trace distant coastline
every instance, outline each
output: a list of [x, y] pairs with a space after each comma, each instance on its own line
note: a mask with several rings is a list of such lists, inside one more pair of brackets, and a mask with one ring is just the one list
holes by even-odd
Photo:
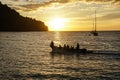
[[18, 32], [23, 31], [48, 31], [48, 26], [45, 25], [44, 22], [40, 21], [30, 18], [21, 16], [20, 14], [13, 9], [12, 9], [6, 5], [3, 5], [0, 1], [0, 31], [9, 31], [7, 32], [12, 31], [16, 32], [20, 31]]

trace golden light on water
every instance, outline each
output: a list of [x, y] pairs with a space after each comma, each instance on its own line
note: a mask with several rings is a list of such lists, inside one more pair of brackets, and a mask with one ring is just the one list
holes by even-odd
[[65, 29], [65, 25], [67, 20], [65, 18], [61, 18], [57, 17], [59, 18], [55, 18], [51, 19], [48, 23], [50, 32], [51, 31], [60, 31]]

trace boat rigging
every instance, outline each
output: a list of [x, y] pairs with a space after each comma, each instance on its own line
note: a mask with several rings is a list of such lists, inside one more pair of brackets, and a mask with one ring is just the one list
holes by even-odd
[[94, 36], [98, 36], [98, 33], [96, 29], [96, 10], [95, 13], [95, 17], [93, 23], [93, 31], [91, 31], [91, 34]]

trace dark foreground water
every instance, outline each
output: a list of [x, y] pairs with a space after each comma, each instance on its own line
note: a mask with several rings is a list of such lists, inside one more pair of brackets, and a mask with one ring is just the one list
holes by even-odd
[[[120, 80], [120, 32], [101, 32], [100, 31], [99, 36], [95, 37], [93, 36], [89, 36], [89, 32], [0, 32], [0, 80]], [[102, 53], [100, 54], [79, 55], [61, 55], [57, 54], [53, 55], [50, 54], [51, 50], [49, 46], [51, 40], [54, 40], [56, 45], [62, 44], [68, 44], [73, 46], [74, 45], [75, 46], [77, 42], [81, 45], [82, 48], [85, 48], [96, 51], [98, 53]]]

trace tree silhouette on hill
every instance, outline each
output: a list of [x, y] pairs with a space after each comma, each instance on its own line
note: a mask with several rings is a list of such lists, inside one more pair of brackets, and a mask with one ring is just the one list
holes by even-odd
[[7, 5], [3, 5], [0, 1], [0, 31], [48, 31], [48, 27], [43, 23], [45, 22], [40, 21], [30, 18], [21, 16], [20, 14], [13, 9], [9, 8]]

